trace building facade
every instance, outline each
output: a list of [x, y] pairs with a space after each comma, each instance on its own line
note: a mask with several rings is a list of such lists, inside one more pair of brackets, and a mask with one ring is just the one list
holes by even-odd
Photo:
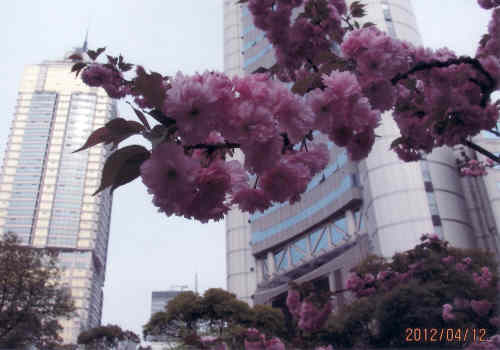
[[[456, 247], [482, 247], [497, 251], [499, 244], [498, 240], [500, 183], [498, 165], [486, 178], [464, 179], [459, 176], [456, 164], [457, 150], [446, 148], [438, 149], [421, 161], [408, 163], [400, 161], [394, 152], [389, 151], [391, 142], [400, 134], [389, 112], [383, 115], [382, 123], [375, 133], [379, 136], [369, 157], [360, 162], [349, 162], [345, 151], [327, 140], [331, 160], [326, 169], [312, 180], [301, 201], [293, 205], [277, 204], [262, 213], [247, 216], [236, 210], [231, 211], [226, 218], [227, 254], [227, 288], [241, 299], [247, 301], [250, 295], [254, 303], [282, 302], [289, 281], [311, 282], [334, 291], [344, 288], [350, 269], [368, 254], [376, 254], [388, 257], [399, 251], [410, 249], [418, 243], [422, 234], [433, 231]], [[227, 74], [239, 72], [235, 67], [239, 61], [244, 74], [249, 74], [260, 67], [270, 67], [275, 61], [273, 50], [263, 33], [254, 27], [251, 15], [245, 5], [237, 5], [235, 1], [225, 1], [225, 21], [232, 23], [239, 17], [240, 25], [225, 25], [225, 39], [225, 65]], [[421, 42], [410, 0], [366, 0], [367, 14], [362, 20], [373, 23], [392, 36], [421, 46]], [[498, 154], [500, 143], [494, 136], [481, 134], [476, 141]], [[234, 58], [235, 45], [228, 38], [238, 38], [239, 34], [241, 60]], [[337, 300], [342, 303], [344, 296], [340, 296]]]
[[[165, 312], [167, 306], [170, 301], [178, 295], [182, 291], [153, 291], [151, 299], [151, 317], [158, 312]], [[167, 336], [148, 336], [146, 340], [153, 350], [161, 350], [170, 348], [177, 343], [171, 339]]]
[[63, 343], [76, 343], [77, 336], [83, 330], [100, 325], [103, 301], [103, 288], [105, 276], [112, 198], [108, 190], [92, 197], [99, 184], [104, 161], [110, 150], [102, 145], [77, 153], [71, 153], [84, 144], [90, 133], [116, 117], [116, 103], [108, 97], [104, 90], [87, 86], [71, 72], [72, 62], [67, 58], [73, 53], [82, 53], [85, 46], [70, 52], [62, 59], [26, 66], [21, 81], [11, 129], [6, 148], [0, 181], [0, 235], [13, 231], [25, 244], [37, 247], [53, 247], [58, 249], [64, 284], [69, 287], [76, 307], [76, 317], [70, 320], [61, 320]]
[[170, 300], [171, 300], [176, 297], [179, 293], [182, 293], [179, 291], [153, 291], [152, 293], [151, 306], [151, 316], [156, 313], [159, 312], [164, 312], [166, 307]]

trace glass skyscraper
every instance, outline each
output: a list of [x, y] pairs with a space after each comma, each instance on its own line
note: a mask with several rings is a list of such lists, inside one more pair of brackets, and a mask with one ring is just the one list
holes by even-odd
[[105, 159], [110, 151], [109, 147], [100, 145], [77, 153], [71, 153], [84, 144], [90, 133], [116, 117], [116, 103], [100, 88], [88, 87], [70, 71], [73, 64], [68, 58], [72, 53], [84, 53], [87, 44], [67, 53], [64, 59], [44, 62], [26, 66], [21, 81], [11, 129], [6, 148], [0, 181], [0, 235], [13, 231], [25, 244], [37, 247], [58, 247], [64, 285], [69, 287], [77, 309], [77, 316], [70, 320], [61, 320], [63, 343], [76, 343], [77, 336], [82, 330], [99, 325], [101, 320], [106, 262], [112, 200], [108, 189], [92, 197], [98, 186]]

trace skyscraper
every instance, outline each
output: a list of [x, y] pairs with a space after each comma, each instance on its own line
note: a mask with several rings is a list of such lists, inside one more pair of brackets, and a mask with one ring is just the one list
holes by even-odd
[[112, 198], [107, 189], [95, 197], [91, 196], [99, 186], [103, 165], [110, 148], [100, 145], [79, 153], [71, 153], [83, 145], [91, 132], [116, 117], [116, 104], [102, 89], [88, 87], [70, 71], [73, 63], [67, 58], [74, 53], [83, 53], [86, 49], [86, 40], [83, 46], [67, 53], [64, 59], [49, 61], [26, 66], [21, 81], [13, 120], [4, 158], [0, 183], [0, 236], [10, 231], [20, 237], [23, 243], [37, 247], [55, 247], [60, 251], [59, 258], [63, 273], [63, 282], [69, 287], [77, 309], [77, 316], [70, 320], [61, 320], [63, 328], [62, 336], [65, 343], [75, 343], [80, 331], [99, 325], [101, 320], [103, 297], [102, 289], [104, 284]]
[[[457, 151], [447, 148], [438, 149], [419, 162], [406, 163], [399, 160], [394, 152], [389, 151], [391, 142], [400, 134], [390, 114], [385, 113], [380, 127], [375, 132], [379, 136], [369, 157], [361, 162], [352, 162], [347, 159], [345, 150], [326, 140], [330, 153], [330, 162], [326, 169], [312, 180], [300, 202], [293, 205], [277, 204], [262, 213], [258, 212], [249, 216], [233, 209], [226, 218], [227, 288], [241, 299], [247, 301], [250, 296], [254, 303], [266, 303], [283, 297], [289, 281], [310, 282], [333, 291], [343, 289], [350, 269], [370, 252], [388, 257], [396, 252], [413, 248], [423, 233], [434, 232], [457, 247], [486, 247], [497, 253], [499, 245], [498, 237], [500, 190], [499, 170], [495, 169], [484, 179], [461, 179], [455, 163]], [[260, 67], [270, 67], [275, 61], [273, 50], [263, 33], [254, 27], [252, 16], [245, 5], [240, 5], [235, 1], [226, 0], [224, 4], [225, 36], [225, 69], [228, 74], [250, 73]], [[367, 15], [363, 20], [374, 23], [391, 36], [421, 46], [421, 40], [410, 0], [365, 0]], [[500, 152], [499, 138], [488, 141], [482, 135], [477, 138], [495, 153]], [[240, 57], [235, 57], [239, 47]]]

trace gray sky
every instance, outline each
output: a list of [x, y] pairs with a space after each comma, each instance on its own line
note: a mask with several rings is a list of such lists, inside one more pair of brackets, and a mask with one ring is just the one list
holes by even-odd
[[[110, 54], [121, 54], [132, 63], [139, 63], [150, 69], [171, 75], [178, 70], [189, 73], [208, 69], [223, 70], [222, 0], [134, 0], [79, 1], [63, 0], [17, 0], [3, 2], [0, 14], [1, 71], [0, 88], [0, 108], [5, 112], [0, 121], [0, 158], [4, 151], [16, 101], [17, 90], [24, 65], [38, 63], [44, 60], [61, 58], [66, 51], [81, 44], [87, 27], [90, 22], [89, 44], [91, 48], [106, 46]], [[198, 271], [200, 292], [212, 287], [225, 287], [225, 246], [223, 222], [204, 224], [173, 217], [169, 218], [156, 212], [142, 183], [138, 180], [116, 191], [114, 198], [104, 298], [103, 324], [113, 323], [140, 334], [150, 315], [151, 291], [169, 289], [173, 285], [186, 285], [194, 289], [194, 274]], [[474, 0], [412, 0], [424, 45], [435, 48], [446, 46], [462, 54], [474, 54], [480, 36], [486, 32], [490, 12], [480, 9]], [[122, 117], [134, 118], [128, 108], [120, 106]]]

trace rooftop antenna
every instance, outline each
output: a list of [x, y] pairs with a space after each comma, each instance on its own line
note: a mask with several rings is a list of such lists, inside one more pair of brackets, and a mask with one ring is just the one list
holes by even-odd
[[188, 285], [171, 285], [170, 289], [171, 288], [172, 289], [176, 288], [175, 289], [179, 288], [181, 292], [184, 290], [189, 288]]
[[198, 279], [197, 272], [195, 272], [195, 293], [198, 294]]
[[85, 38], [82, 48], [83, 52], [86, 52], [87, 51], [88, 43], [88, 33], [89, 29], [88, 27], [90, 26], [88, 26], [86, 32]]

